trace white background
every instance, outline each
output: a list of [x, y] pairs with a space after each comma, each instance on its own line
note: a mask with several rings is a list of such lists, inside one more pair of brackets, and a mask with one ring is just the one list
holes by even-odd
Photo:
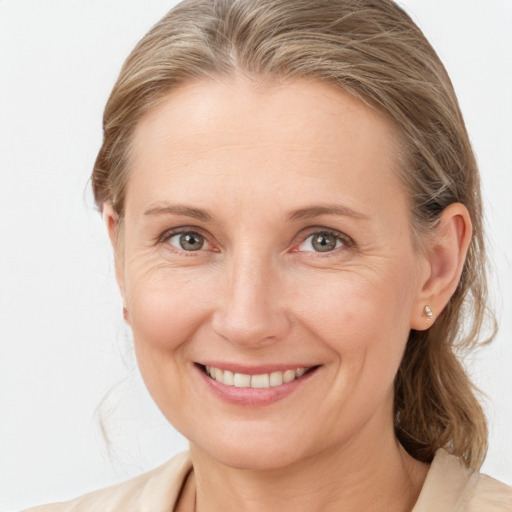
[[[89, 192], [89, 175], [101, 141], [101, 112], [122, 62], [136, 42], [175, 2], [164, 0], [0, 0], [0, 512], [14, 511], [33, 504], [68, 499], [79, 494], [135, 475], [160, 463], [187, 446], [184, 440], [170, 428], [152, 403], [138, 377], [114, 281], [111, 250]], [[491, 248], [496, 270], [492, 290], [502, 329], [493, 345], [473, 356], [470, 366], [476, 382], [490, 396], [486, 406], [491, 426], [490, 451], [483, 470], [512, 484], [512, 206], [512, 0], [412, 0], [403, 2], [438, 51], [453, 79], [481, 168]], [[103, 440], [96, 408], [108, 389], [112, 391], [103, 408], [103, 418], [111, 440], [110, 451]]]

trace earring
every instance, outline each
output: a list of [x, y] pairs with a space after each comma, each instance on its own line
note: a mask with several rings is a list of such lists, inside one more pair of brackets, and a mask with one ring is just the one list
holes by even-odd
[[123, 313], [123, 317], [126, 321], [128, 315], [128, 311], [126, 306], [123, 302], [123, 307], [122, 309]]
[[426, 305], [424, 308], [424, 312], [428, 319], [432, 319], [434, 315], [432, 310], [429, 305]]

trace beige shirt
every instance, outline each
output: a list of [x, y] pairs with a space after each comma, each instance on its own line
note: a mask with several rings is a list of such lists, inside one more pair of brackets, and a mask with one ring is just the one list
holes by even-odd
[[[176, 456], [165, 464], [147, 473], [123, 483], [90, 493], [70, 502], [43, 506], [32, 508], [24, 512], [172, 512], [184, 483], [192, 468], [189, 454], [185, 452]], [[439, 449], [434, 459], [417, 502], [411, 512], [512, 512], [512, 488], [487, 476], [472, 472], [463, 466], [458, 459]]]

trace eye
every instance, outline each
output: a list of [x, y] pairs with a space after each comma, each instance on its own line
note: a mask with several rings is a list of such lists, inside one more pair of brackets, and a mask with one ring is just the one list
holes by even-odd
[[309, 236], [299, 245], [298, 250], [302, 251], [324, 253], [329, 252], [349, 244], [337, 233], [329, 231], [318, 231]]
[[208, 248], [208, 243], [205, 238], [200, 234], [194, 231], [188, 231], [179, 233], [172, 235], [167, 238], [167, 242], [174, 247], [181, 250], [190, 252], [191, 251], [197, 251], [203, 249]]

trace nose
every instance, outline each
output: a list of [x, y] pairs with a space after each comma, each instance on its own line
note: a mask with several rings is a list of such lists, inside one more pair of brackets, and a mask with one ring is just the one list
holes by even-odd
[[291, 326], [290, 317], [283, 302], [283, 281], [280, 277], [278, 269], [262, 257], [255, 255], [240, 256], [228, 269], [224, 268], [222, 284], [217, 299], [217, 306], [213, 315], [212, 324], [215, 333], [231, 343], [236, 345], [255, 348], [273, 343], [287, 336]]

